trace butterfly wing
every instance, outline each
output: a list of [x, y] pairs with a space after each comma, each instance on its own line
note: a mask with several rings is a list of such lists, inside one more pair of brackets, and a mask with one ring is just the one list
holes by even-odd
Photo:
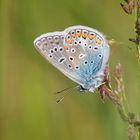
[[79, 84], [84, 86], [88, 83], [93, 84], [91, 83], [89, 81], [90, 78], [95, 79], [95, 77], [99, 77], [102, 75], [105, 68], [107, 61], [108, 63], [109, 51], [109, 47], [104, 36], [96, 30], [93, 29], [88, 27], [82, 26], [74, 26], [66, 29], [62, 32], [57, 32], [49, 33], [42, 35], [36, 39], [35, 40], [34, 42], [35, 46], [40, 53], [52, 64], [63, 73], [71, 79]]
[[[82, 26], [75, 26], [67, 28], [64, 32], [66, 32], [67, 33], [65, 39], [65, 45], [69, 46], [69, 56], [72, 56], [74, 61], [73, 61], [72, 65], [74, 69], [78, 76], [83, 80], [80, 81], [82, 81], [81, 85], [85, 88], [88, 89], [93, 86], [95, 88], [101, 85], [103, 80], [104, 72], [106, 66], [108, 61], [109, 55], [109, 46], [105, 37], [105, 36], [96, 30], [88, 27]], [[72, 54], [73, 49], [75, 49], [75, 50]]]
[[64, 45], [65, 35], [65, 33], [63, 32], [52, 32], [54, 33], [50, 33], [44, 34], [39, 37], [35, 39], [34, 43], [35, 47], [43, 57], [44, 57], [54, 66], [67, 76], [72, 80], [80, 84], [81, 83], [80, 78], [74, 71], [69, 60], [68, 54], [67, 51], [67, 46]]

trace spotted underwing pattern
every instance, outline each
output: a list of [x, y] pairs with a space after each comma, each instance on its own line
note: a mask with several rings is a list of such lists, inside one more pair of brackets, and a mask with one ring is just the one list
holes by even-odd
[[104, 35], [98, 31], [94, 29], [88, 27], [82, 26], [72, 26], [60, 32], [53, 32], [44, 34], [35, 39], [34, 44], [36, 48], [47, 60], [64, 74], [72, 80], [74, 81], [83, 87], [83, 88], [92, 92], [103, 83], [104, 70], [108, 62], [109, 56], [109, 46], [107, 41]]

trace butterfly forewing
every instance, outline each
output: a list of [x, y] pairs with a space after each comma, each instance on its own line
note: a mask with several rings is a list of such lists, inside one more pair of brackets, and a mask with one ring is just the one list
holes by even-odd
[[39, 37], [35, 39], [34, 43], [36, 48], [41, 54], [42, 55], [53, 65], [62, 72], [66, 75], [71, 79], [76, 82], [79, 83], [81, 82], [80, 79], [76, 73], [74, 73], [71, 63], [70, 59], [69, 61], [69, 56], [67, 54], [67, 50], [65, 45], [64, 47], [64, 33], [62, 32], [53, 32], [55, 33], [50, 33], [44, 34]]

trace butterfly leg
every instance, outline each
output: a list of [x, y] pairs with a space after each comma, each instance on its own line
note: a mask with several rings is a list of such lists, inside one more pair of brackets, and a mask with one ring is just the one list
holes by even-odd
[[84, 88], [81, 84], [79, 87], [80, 92], [88, 92], [88, 89]]

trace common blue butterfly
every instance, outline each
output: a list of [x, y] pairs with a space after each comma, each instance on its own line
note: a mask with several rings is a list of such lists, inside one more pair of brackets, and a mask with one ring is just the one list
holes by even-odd
[[79, 85], [81, 91], [87, 91], [94, 92], [94, 90], [104, 83], [104, 72], [108, 62], [109, 56], [109, 46], [107, 40], [103, 34], [96, 30], [95, 29], [83, 26], [72, 26], [60, 32], [53, 32], [44, 34], [35, 39], [34, 44], [36, 48], [47, 60], [64, 74], [72, 80], [80, 85], [80, 87]]

